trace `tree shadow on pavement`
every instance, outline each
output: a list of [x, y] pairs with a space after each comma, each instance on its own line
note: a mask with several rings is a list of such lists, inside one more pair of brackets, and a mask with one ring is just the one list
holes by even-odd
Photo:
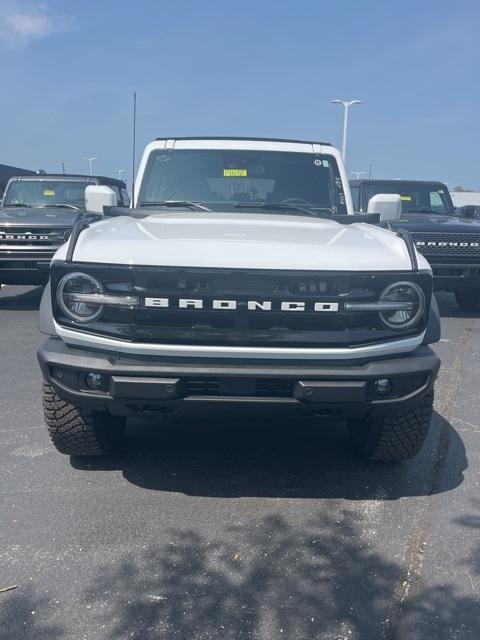
[[250, 419], [233, 418], [216, 421], [184, 418], [162, 423], [136, 420], [129, 422], [122, 453], [105, 458], [71, 458], [71, 463], [77, 470], [121, 470], [128, 481], [138, 486], [152, 490], [210, 497], [335, 498], [355, 500], [392, 500], [407, 496], [426, 495], [455, 488], [463, 481], [463, 472], [467, 465], [465, 450], [460, 436], [447, 421], [435, 412], [428, 440], [420, 454], [412, 460], [404, 463], [387, 464], [364, 461], [351, 447], [344, 424], [300, 419], [292, 421], [271, 419], [267, 422]]
[[62, 626], [51, 622], [53, 606], [50, 600], [44, 595], [40, 596], [35, 593], [32, 587], [19, 585], [18, 589], [0, 595], [0, 640], [51, 640], [62, 639], [66, 637]]
[[[464, 591], [463, 595], [459, 596], [458, 591], [452, 584], [440, 585], [426, 590], [422, 588], [421, 581], [413, 590], [409, 598], [405, 603], [395, 639], [422, 640], [431, 638], [437, 640], [472, 640], [480, 637], [478, 623], [480, 616], [480, 543], [464, 560], [459, 563], [465, 572]], [[480, 531], [480, 500], [475, 500], [474, 504], [477, 510], [477, 514], [467, 514], [455, 520], [456, 524]], [[477, 534], [476, 540], [480, 540]]]
[[[306, 525], [291, 524], [278, 515], [268, 515], [248, 525], [239, 525], [217, 533], [209, 542], [194, 530], [170, 532], [170, 543], [163, 546], [150, 546], [126, 557], [114, 566], [101, 566], [85, 597], [87, 603], [95, 603], [103, 618], [100, 623], [107, 628], [105, 638], [169, 639], [224, 640], [276, 640], [282, 638], [293, 640], [392, 640], [396, 639], [421, 640], [477, 640], [478, 601], [474, 597], [458, 595], [453, 587], [447, 585], [422, 591], [411, 610], [406, 607], [404, 599], [409, 577], [395, 561], [385, 559], [362, 534], [364, 523], [358, 512], [339, 510], [334, 517], [314, 516]], [[421, 613], [436, 623], [419, 624]], [[403, 636], [402, 628], [410, 631]], [[416, 635], [417, 626], [422, 635]]]

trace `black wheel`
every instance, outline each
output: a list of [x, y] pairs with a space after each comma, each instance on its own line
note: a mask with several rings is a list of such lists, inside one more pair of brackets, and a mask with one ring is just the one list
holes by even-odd
[[102, 412], [97, 412], [75, 406], [62, 399], [53, 389], [50, 385], [44, 382], [43, 387], [43, 401], [45, 421], [51, 440], [58, 451], [67, 455], [94, 456], [104, 455], [114, 450], [120, 442], [125, 424], [125, 419]]
[[369, 418], [364, 420], [352, 421], [349, 425], [350, 436], [357, 449], [366, 457], [371, 460], [396, 461], [412, 458], [419, 452], [426, 438], [430, 424], [433, 408], [433, 391], [425, 396], [420, 404], [409, 412], [402, 414]]
[[480, 289], [474, 289], [472, 290], [461, 290], [455, 291], [455, 295], [456, 301], [458, 305], [463, 311], [470, 312], [476, 312], [480, 311]]

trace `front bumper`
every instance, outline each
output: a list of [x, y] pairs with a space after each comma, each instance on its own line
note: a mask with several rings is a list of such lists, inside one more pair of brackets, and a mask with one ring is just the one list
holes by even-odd
[[447, 263], [443, 263], [435, 262], [426, 256], [430, 263], [433, 273], [433, 286], [435, 290], [452, 291], [463, 289], [471, 289], [480, 288], [480, 263], [469, 263], [465, 262]]
[[48, 280], [51, 260], [58, 247], [49, 248], [45, 250], [0, 250], [0, 283], [5, 284], [45, 284]]
[[[128, 356], [70, 347], [57, 338], [49, 338], [37, 353], [44, 379], [67, 401], [78, 406], [125, 416], [149, 413], [168, 413], [174, 411], [197, 414], [203, 410], [210, 414], [213, 410], [245, 408], [271, 411], [275, 408], [335, 419], [361, 417], [368, 414], [383, 415], [404, 412], [417, 405], [432, 388], [440, 367], [440, 359], [427, 345], [420, 347], [410, 354], [393, 358], [372, 361], [359, 365], [331, 362], [320, 364], [309, 362], [298, 363], [282, 361], [256, 362], [166, 358], [143, 356]], [[105, 382], [100, 391], [89, 390], [84, 379], [89, 372], [101, 373]], [[392, 392], [387, 396], [380, 396], [375, 392], [374, 380], [387, 377], [392, 383]]]

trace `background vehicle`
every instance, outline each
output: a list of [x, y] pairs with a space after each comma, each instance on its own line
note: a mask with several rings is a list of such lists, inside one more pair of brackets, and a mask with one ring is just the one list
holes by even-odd
[[454, 292], [457, 302], [462, 309], [468, 311], [480, 311], [480, 219], [461, 216], [457, 215], [447, 188], [444, 184], [438, 182], [395, 180], [353, 180], [350, 182], [355, 210], [366, 212], [368, 200], [377, 193], [399, 193], [402, 200], [402, 218], [391, 225], [395, 228], [403, 228], [411, 232], [417, 250], [426, 257], [432, 267], [435, 289]]
[[115, 191], [119, 203], [128, 207], [128, 194], [124, 182], [106, 177], [74, 175], [36, 174], [34, 175], [13, 177], [8, 181], [0, 208], [0, 284], [45, 284], [48, 280], [48, 272], [51, 258], [57, 249], [68, 239], [78, 214], [85, 208], [85, 187], [92, 184], [107, 185]]
[[[87, 216], [78, 222], [67, 245], [58, 250], [52, 263], [50, 287], [46, 287], [40, 309], [40, 329], [50, 336], [38, 355], [45, 380], [44, 403], [48, 431], [59, 452], [86, 455], [107, 453], [119, 440], [126, 417], [135, 415], [248, 409], [274, 416], [274, 410], [348, 421], [353, 441], [368, 458], [394, 461], [416, 455], [426, 437], [432, 412], [433, 388], [440, 362], [428, 345], [440, 339], [438, 311], [432, 298], [432, 275], [426, 260], [416, 252], [408, 236], [365, 223], [379, 218], [355, 218], [340, 152], [325, 143], [262, 139], [158, 139], [146, 147], [139, 171], [135, 209], [110, 208], [116, 197], [107, 187], [87, 187]], [[398, 195], [375, 198], [372, 205], [385, 208], [384, 218], [401, 211]]]
[[471, 216], [480, 214], [480, 192], [460, 191], [454, 191], [450, 193], [453, 204], [457, 211], [461, 214], [465, 212]]

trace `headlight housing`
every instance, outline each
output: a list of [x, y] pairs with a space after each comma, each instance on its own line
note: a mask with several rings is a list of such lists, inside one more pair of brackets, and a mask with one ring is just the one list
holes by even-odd
[[63, 277], [58, 284], [57, 293], [57, 300], [60, 307], [65, 314], [71, 319], [79, 323], [88, 323], [93, 321], [99, 317], [103, 310], [103, 305], [95, 302], [95, 296], [101, 296], [104, 291], [101, 283], [95, 278], [89, 274], [78, 272], [74, 272]]
[[398, 309], [393, 308], [385, 311], [381, 311], [379, 315], [384, 325], [391, 329], [398, 330], [404, 330], [410, 328], [416, 324], [424, 314], [426, 303], [424, 292], [420, 286], [412, 282], [405, 281], [395, 283], [390, 285], [384, 289], [380, 297], [380, 304], [390, 305], [392, 307], [398, 305]]

